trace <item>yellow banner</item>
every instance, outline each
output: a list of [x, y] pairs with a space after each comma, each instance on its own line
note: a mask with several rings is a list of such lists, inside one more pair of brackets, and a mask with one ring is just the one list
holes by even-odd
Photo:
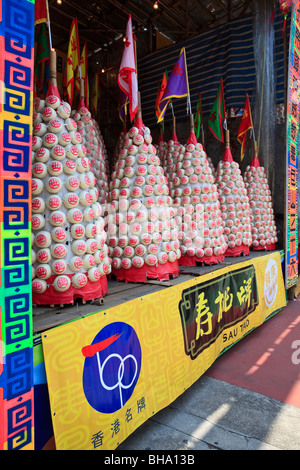
[[48, 331], [42, 337], [45, 362], [56, 446], [58, 450], [113, 450], [145, 421], [174, 400], [196, 381], [213, 363], [223, 351], [264, 322], [266, 318], [286, 305], [286, 298], [279, 251], [221, 269], [156, 293], [139, 298]]

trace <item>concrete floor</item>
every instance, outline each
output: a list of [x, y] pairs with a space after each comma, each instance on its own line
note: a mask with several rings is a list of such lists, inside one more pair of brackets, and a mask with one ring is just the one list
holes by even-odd
[[241, 341], [220, 357], [208, 371], [182, 395], [166, 408], [157, 413], [139, 428], [116, 449], [122, 451], [139, 450], [183, 450], [187, 451], [210, 450], [300, 450], [300, 296], [296, 299], [288, 302], [287, 307]]

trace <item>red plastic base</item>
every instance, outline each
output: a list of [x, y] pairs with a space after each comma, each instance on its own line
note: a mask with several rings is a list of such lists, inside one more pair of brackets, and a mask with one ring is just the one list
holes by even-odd
[[122, 269], [117, 269], [113, 268], [112, 273], [117, 277], [117, 281], [121, 281], [139, 283], [147, 283], [147, 278], [152, 279], [156, 279], [160, 281], [165, 281], [170, 279], [170, 276], [175, 277], [179, 277], [179, 269], [178, 262], [176, 261], [172, 263], [170, 261], [163, 265], [159, 264], [156, 266], [151, 267], [144, 264], [143, 268], [138, 268], [132, 267], [128, 269], [120, 268]]
[[183, 255], [179, 260], [179, 265], [182, 266], [196, 266], [198, 262], [203, 264], [210, 265], [214, 265], [220, 263], [224, 261], [224, 255], [216, 256], [214, 255], [210, 257], [205, 257], [199, 258], [195, 256], [193, 256]]
[[[79, 288], [75, 288], [71, 285], [67, 291], [63, 292], [59, 292], [55, 290], [52, 284], [56, 276], [51, 276], [47, 281], [48, 286], [45, 292], [41, 294], [32, 293], [32, 301], [33, 305], [47, 305], [68, 304], [73, 303], [76, 298], [80, 298], [87, 301], [103, 297], [107, 294], [108, 290], [107, 279], [106, 274], [99, 279], [101, 280], [94, 282], [88, 281], [85, 287]], [[72, 275], [67, 275], [71, 278], [74, 275], [70, 274]]]
[[272, 251], [276, 250], [276, 244], [272, 244], [268, 245], [255, 247], [251, 246], [251, 249], [254, 251], [261, 251], [263, 250], [268, 251]]
[[227, 248], [226, 252], [225, 253], [225, 257], [233, 257], [244, 256], [248, 256], [250, 253], [250, 247], [242, 244], [241, 246], [237, 246], [234, 248]]

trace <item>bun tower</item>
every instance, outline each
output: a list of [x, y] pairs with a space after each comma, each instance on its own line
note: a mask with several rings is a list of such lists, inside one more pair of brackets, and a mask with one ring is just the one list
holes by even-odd
[[257, 144], [255, 141], [254, 145], [255, 153], [250, 166], [247, 166], [244, 176], [244, 180], [250, 204], [252, 227], [252, 246], [253, 250], [275, 250], [277, 241], [278, 241], [271, 193], [265, 171], [264, 167], [261, 166], [257, 155]]
[[194, 131], [194, 124], [193, 115], [190, 115], [190, 134], [187, 144], [182, 147], [175, 161], [175, 170], [172, 180], [174, 195], [174, 208], [176, 208], [176, 221], [179, 226], [179, 238], [181, 245], [182, 256], [179, 261], [180, 265], [189, 266], [194, 266], [198, 263], [212, 265], [223, 261], [227, 245], [223, 236], [223, 222], [221, 215], [218, 193], [213, 174], [202, 145], [198, 143]]
[[172, 201], [164, 172], [156, 153], [156, 149], [152, 142], [152, 137], [149, 129], [143, 125], [139, 95], [139, 106], [134, 125], [128, 132], [111, 178], [110, 197], [110, 212], [107, 218], [108, 241], [112, 260], [112, 271], [118, 279], [133, 282], [146, 282], [147, 278], [162, 280], [166, 280], [179, 274], [178, 259], [180, 255], [178, 236], [172, 205]]
[[218, 164], [216, 171], [216, 181], [219, 193], [220, 208], [224, 226], [224, 236], [228, 246], [224, 256], [234, 257], [244, 255], [249, 255], [252, 242], [251, 227], [251, 215], [249, 201], [246, 188], [241, 173], [238, 163], [233, 161], [230, 146], [230, 133], [226, 129], [225, 136], [226, 147], [223, 158]]
[[105, 273], [102, 269], [103, 253], [104, 222], [101, 216], [102, 206], [97, 203], [98, 195], [93, 174], [81, 133], [78, 130], [77, 122], [71, 117], [71, 106], [66, 102], [61, 101], [56, 82], [56, 53], [51, 49], [50, 58], [50, 83], [45, 100], [34, 99], [33, 127], [32, 204], [32, 228], [33, 304], [64, 304], [73, 303], [76, 298], [90, 300], [102, 297], [107, 293], [107, 282]]

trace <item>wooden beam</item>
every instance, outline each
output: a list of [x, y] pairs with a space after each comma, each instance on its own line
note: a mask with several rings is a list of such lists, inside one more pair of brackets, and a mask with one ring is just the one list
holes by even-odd
[[224, 5], [224, 3], [220, 0], [213, 0], [216, 5], [225, 12], [227, 11], [226, 5]]
[[[118, 32], [113, 29], [108, 23], [104, 23], [102, 22], [95, 16], [93, 14], [90, 10], [85, 9], [79, 6], [78, 2], [76, 5], [76, 10], [82, 14], [89, 18], [92, 16], [94, 22], [95, 22], [106, 29], [107, 33], [111, 33], [118, 34]], [[63, 0], [63, 3], [65, 3], [74, 9], [74, 3], [68, 0]], [[78, 23], [79, 25], [79, 20]]]
[[253, 1], [254, 0], [248, 0], [246, 1], [245, 2], [245, 3], [241, 11], [239, 16], [243, 16], [245, 14], [247, 10], [250, 6]]
[[232, 17], [232, 0], [227, 0], [227, 21], [231, 21]]
[[215, 19], [215, 16], [206, 8], [198, 1], [200, 0], [193, 0], [194, 5], [198, 8], [201, 13], [206, 16], [210, 19]]
[[148, 31], [149, 47], [149, 53], [153, 52], [153, 25], [151, 22], [148, 27]]
[[188, 39], [189, 37], [189, 0], [185, 0], [185, 18], [186, 28], [185, 35], [185, 39]]
[[[227, 12], [226, 14], [214, 19], [214, 20], [204, 24], [199, 30], [197, 34], [200, 34], [208, 30], [213, 27], [217, 26], [221, 23], [226, 21], [227, 16]], [[243, 15], [241, 14], [243, 10], [245, 14], [245, 5], [244, 5], [232, 9], [232, 18]], [[253, 0], [248, 0], [247, 3], [247, 8], [249, 7]]]
[[121, 12], [122, 11], [127, 14], [127, 18], [131, 13], [132, 19], [133, 19], [140, 24], [145, 27], [147, 27], [147, 23], [139, 17], [129, 9], [124, 6], [120, 1], [116, 0], [108, 0], [108, 2], [116, 7], [117, 10], [118, 8]]
[[[156, 25], [158, 30], [160, 31], [162, 27], [159, 22], [160, 17], [164, 17], [175, 24], [176, 22], [178, 27], [183, 27], [182, 31], [184, 34], [185, 30], [185, 25], [183, 25], [170, 16], [169, 11], [170, 13], [173, 9], [175, 13], [175, 8], [176, 8], [181, 4], [183, 3], [183, 0], [175, 0], [173, 3], [164, 9], [162, 9], [157, 13], [151, 17], [151, 19]], [[185, 23], [185, 19], [184, 12], [178, 8], [176, 11], [176, 15], [181, 19], [183, 24]], [[189, 18], [189, 24], [196, 28], [197, 28], [197, 26], [191, 18]], [[147, 0], [147, 4], [151, 5], [152, 6], [153, 5], [153, 1], [151, 0]], [[159, 20], [156, 23], [155, 20]]]

